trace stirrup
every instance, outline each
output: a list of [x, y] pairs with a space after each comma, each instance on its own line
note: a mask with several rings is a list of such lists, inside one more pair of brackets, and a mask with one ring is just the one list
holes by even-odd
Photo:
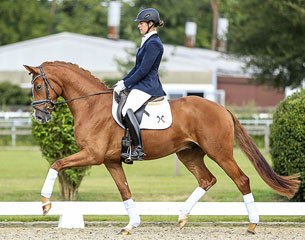
[[129, 153], [123, 153], [121, 154], [122, 162], [123, 162], [127, 164], [133, 164], [133, 160], [131, 158]]
[[144, 152], [142, 147], [140, 146], [136, 146], [132, 152], [131, 152], [130, 156], [132, 160], [140, 160], [140, 161], [144, 160], [144, 158], [146, 154]]
[[126, 153], [122, 153], [121, 156], [123, 158], [123, 162], [129, 164], [133, 164], [131, 163], [135, 160], [139, 160], [140, 161], [144, 160], [145, 155], [146, 155], [143, 151], [141, 147], [140, 150], [136, 148], [132, 151], [130, 151]]

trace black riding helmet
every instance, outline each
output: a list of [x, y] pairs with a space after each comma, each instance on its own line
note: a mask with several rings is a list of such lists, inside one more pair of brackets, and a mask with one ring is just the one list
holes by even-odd
[[137, 17], [133, 20], [139, 22], [148, 22], [153, 21], [155, 26], [159, 26], [161, 19], [160, 21], [160, 16], [158, 11], [156, 9], [152, 8], [147, 8], [138, 13]]

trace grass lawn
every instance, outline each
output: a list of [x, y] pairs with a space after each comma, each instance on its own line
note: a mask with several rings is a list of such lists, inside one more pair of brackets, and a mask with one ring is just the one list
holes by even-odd
[[[155, 161], [136, 162], [132, 165], [124, 165], [124, 169], [131, 189], [133, 194], [133, 198], [137, 201], [185, 201], [190, 194], [197, 186], [197, 182], [193, 176], [189, 173], [183, 165], [180, 166], [180, 175], [175, 177], [174, 172], [175, 156], [174, 155]], [[40, 191], [46, 176], [49, 167], [47, 162], [41, 155], [40, 151], [36, 148], [24, 148], [0, 148], [0, 201], [40, 201]], [[104, 165], [92, 167], [83, 181], [79, 189], [79, 201], [121, 201], [119, 193], [110, 175]], [[206, 164], [210, 170], [216, 177], [218, 181], [215, 186], [211, 188], [201, 201], [242, 201], [242, 196], [235, 185], [219, 166], [207, 158]], [[241, 168], [250, 178], [252, 190], [256, 201], [286, 201], [286, 198], [281, 197], [272, 191], [261, 179], [248, 159], [243, 155], [239, 149], [235, 149], [235, 156]], [[192, 216], [190, 221], [247, 221], [247, 216]], [[24, 216], [13, 217], [3, 216], [0, 221], [25, 221], [58, 220], [58, 217]], [[95, 221], [128, 221], [127, 216], [86, 216], [84, 220]], [[304, 221], [304, 217], [275, 217], [263, 216], [261, 221]], [[143, 216], [142, 221], [177, 221], [175, 216]], [[58, 181], [56, 181], [52, 198], [52, 200], [60, 200]], [[266, 155], [269, 162], [271, 157]]]
[[[155, 161], [136, 162], [132, 165], [124, 165], [124, 169], [126, 173], [129, 184], [133, 194], [133, 198], [137, 201], [184, 201], [197, 186], [197, 181], [186, 169], [182, 164], [179, 176], [174, 176], [174, 155]], [[10, 149], [0, 149], [0, 201], [40, 201], [40, 191], [48, 170], [48, 163], [41, 155], [40, 151], [36, 148], [14, 148]], [[104, 165], [92, 167], [83, 181], [79, 189], [79, 200], [84, 201], [121, 201], [119, 193], [110, 175]], [[207, 158], [206, 163], [211, 172], [215, 175], [218, 181], [215, 186], [210, 189], [203, 199], [203, 201], [242, 201], [242, 196], [235, 185], [219, 166]], [[261, 179], [248, 159], [243, 155], [239, 149], [235, 149], [235, 155], [241, 169], [249, 176], [253, 193], [256, 201], [274, 201], [285, 200], [273, 192]], [[57, 180], [52, 199], [59, 200], [59, 189]]]

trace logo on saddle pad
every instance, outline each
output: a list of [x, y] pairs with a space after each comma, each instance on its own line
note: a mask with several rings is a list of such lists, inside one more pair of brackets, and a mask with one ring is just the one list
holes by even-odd
[[[138, 120], [141, 129], [165, 129], [171, 126], [172, 122], [172, 116], [170, 106], [168, 100], [164, 97], [160, 97], [149, 101], [145, 104], [138, 110], [137, 110], [135, 114]], [[122, 117], [121, 112], [127, 98], [127, 94], [123, 92], [119, 96], [114, 92], [113, 96], [112, 115], [116, 122], [123, 128], [126, 128], [122, 122]]]

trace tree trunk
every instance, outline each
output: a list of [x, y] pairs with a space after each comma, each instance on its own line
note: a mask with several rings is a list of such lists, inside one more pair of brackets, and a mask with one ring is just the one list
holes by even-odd
[[64, 173], [61, 171], [58, 176], [59, 181], [60, 185], [61, 198], [64, 200], [69, 201], [73, 201], [77, 200], [78, 189], [79, 187], [74, 186], [70, 183], [69, 183], [65, 177]]
[[213, 30], [212, 35], [211, 50], [217, 51], [217, 31], [218, 27], [219, 9], [220, 4], [219, 0], [212, 0], [210, 1], [213, 13]]

